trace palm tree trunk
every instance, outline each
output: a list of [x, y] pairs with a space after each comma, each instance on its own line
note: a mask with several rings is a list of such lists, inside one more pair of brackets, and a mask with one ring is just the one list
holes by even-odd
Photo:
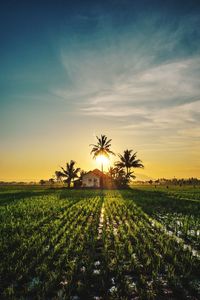
[[101, 179], [101, 189], [103, 189], [103, 161], [101, 164], [101, 170], [102, 174]]
[[129, 170], [128, 166], [127, 168], [126, 166], [126, 171], [128, 177]]

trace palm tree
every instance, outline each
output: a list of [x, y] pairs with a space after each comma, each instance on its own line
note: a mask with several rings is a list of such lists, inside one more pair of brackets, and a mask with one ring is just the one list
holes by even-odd
[[82, 170], [80, 170], [80, 177], [79, 175], [80, 180], [82, 180], [83, 176], [87, 174], [89, 172]]
[[60, 172], [60, 176], [63, 177], [67, 178], [66, 179], [67, 185], [68, 183], [68, 188], [70, 187], [71, 183], [71, 181], [75, 179], [76, 178], [78, 178], [78, 173], [80, 172], [80, 168], [76, 168], [74, 167], [76, 162], [73, 160], [70, 161], [70, 162], [66, 164], [66, 169], [65, 169], [61, 167], [61, 168], [63, 171], [64, 172]]
[[111, 179], [115, 179], [116, 175], [116, 169], [118, 169], [111, 166], [108, 170], [107, 174]]
[[127, 175], [123, 168], [117, 167], [115, 169], [116, 174], [115, 177], [115, 183], [118, 188], [127, 188], [128, 186], [128, 182], [129, 184], [130, 177], [128, 176]]
[[[98, 141], [96, 145], [95, 144], [91, 144], [89, 145], [94, 147], [92, 149], [90, 153], [91, 154], [93, 154], [93, 157], [94, 159], [101, 155], [107, 157], [105, 158], [109, 158], [109, 154], [114, 155], [116, 154], [110, 150], [111, 144], [112, 139], [107, 140], [109, 139], [104, 135], [101, 135], [101, 137], [96, 136], [97, 140]], [[101, 164], [101, 170], [103, 174], [103, 161]]]
[[126, 174], [127, 178], [134, 178], [133, 172], [131, 172], [131, 168], [142, 168], [144, 167], [141, 160], [140, 159], [136, 159], [137, 153], [138, 152], [136, 152], [132, 154], [133, 150], [128, 150], [128, 149], [124, 151], [123, 155], [119, 154], [118, 157], [119, 155], [120, 160], [115, 163], [116, 166], [120, 168], [125, 168], [126, 170]]
[[124, 188], [128, 187], [128, 184], [131, 176], [128, 173], [128, 177], [124, 169], [120, 167], [114, 166], [116, 167], [110, 167], [108, 170], [107, 175], [111, 178], [112, 184], [113, 187]]
[[55, 171], [55, 177], [57, 182], [62, 182], [62, 172], [60, 171]]
[[87, 174], [89, 172], [82, 170], [80, 170], [79, 180], [78, 178], [80, 186], [82, 186], [83, 176]]

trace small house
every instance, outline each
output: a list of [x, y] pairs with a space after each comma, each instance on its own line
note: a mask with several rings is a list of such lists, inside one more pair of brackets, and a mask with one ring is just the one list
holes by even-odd
[[96, 169], [92, 171], [90, 171], [84, 175], [83, 174], [82, 181], [82, 187], [93, 188], [99, 188], [101, 187], [101, 183], [104, 177], [106, 177], [107, 176], [100, 171], [101, 170]]

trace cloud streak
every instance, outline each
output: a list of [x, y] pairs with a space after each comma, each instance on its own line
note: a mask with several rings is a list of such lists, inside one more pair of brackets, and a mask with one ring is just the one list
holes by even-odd
[[61, 61], [71, 82], [67, 88], [54, 90], [55, 95], [61, 97], [68, 103], [74, 103], [74, 112], [86, 118], [96, 118], [105, 122], [113, 120], [113, 130], [121, 134], [134, 135], [147, 140], [149, 144], [162, 143], [163, 147], [180, 147], [188, 148], [189, 143], [192, 147], [200, 144], [195, 140], [199, 137], [198, 130], [200, 123], [200, 46], [197, 41], [200, 40], [199, 19], [198, 15], [183, 17], [163, 25], [157, 14], [146, 18], [145, 14], [136, 20], [136, 24], [131, 24], [121, 32], [117, 32], [109, 22], [103, 18], [98, 19], [99, 24], [98, 30], [90, 39], [78, 36], [67, 41], [67, 48], [64, 44], [61, 51]]

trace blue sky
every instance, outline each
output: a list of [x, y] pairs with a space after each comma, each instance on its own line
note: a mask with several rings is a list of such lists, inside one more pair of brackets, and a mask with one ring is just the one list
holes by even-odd
[[1, 168], [0, 179], [9, 180], [19, 179], [28, 180], [51, 176], [54, 171], [67, 160], [74, 159], [85, 169], [95, 166], [89, 154], [89, 143], [95, 142], [95, 134], [105, 133], [113, 139], [113, 150], [121, 153], [126, 147], [135, 149], [146, 166], [143, 172], [151, 177], [172, 176], [184, 177], [189, 176], [199, 176], [200, 162], [200, 36], [200, 1], [130, 1], [126, 0], [104, 1], [10, 1], [1, 2], [0, 13], [0, 37], [1, 41], [0, 54], [0, 110]]

